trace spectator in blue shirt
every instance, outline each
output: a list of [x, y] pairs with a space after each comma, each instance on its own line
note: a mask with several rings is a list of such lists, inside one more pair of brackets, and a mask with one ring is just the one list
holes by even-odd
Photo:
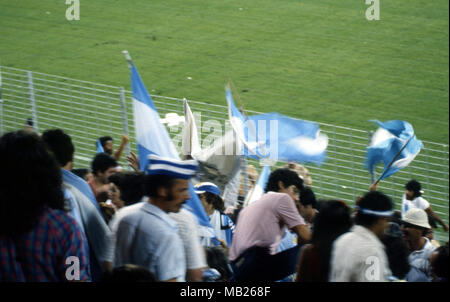
[[74, 204], [71, 204], [71, 214], [77, 221], [85, 233], [89, 246], [91, 254], [91, 270], [93, 281], [97, 281], [104, 271], [112, 269], [113, 253], [113, 247], [110, 241], [111, 232], [102, 215], [94, 200], [94, 195], [88, 184], [82, 179], [71, 172], [70, 171], [73, 165], [73, 160], [75, 149], [70, 136], [60, 129], [52, 129], [43, 132], [42, 138], [50, 150], [54, 155], [60, 165], [63, 178], [63, 190], [70, 196], [69, 200]]
[[188, 180], [196, 174], [198, 166], [195, 160], [184, 161], [162, 158], [155, 155], [150, 155], [150, 162], [144, 166], [147, 167], [144, 185], [146, 189], [146, 194], [149, 198], [148, 202], [138, 203], [122, 210], [125, 214], [116, 221], [114, 229], [115, 247], [115, 256], [114, 263], [115, 267], [122, 266], [126, 264], [135, 264], [146, 268], [155, 276], [158, 281], [185, 281], [186, 271], [186, 259], [183, 244], [178, 234], [177, 224], [168, 214], [172, 212], [178, 213], [182, 206], [190, 197], [188, 187]]

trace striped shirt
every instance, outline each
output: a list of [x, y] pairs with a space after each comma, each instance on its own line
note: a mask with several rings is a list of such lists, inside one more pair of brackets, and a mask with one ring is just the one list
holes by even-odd
[[30, 232], [20, 235], [16, 240], [4, 236], [0, 236], [0, 281], [37, 282], [82, 281], [89, 281], [88, 270], [89, 258], [85, 251], [83, 234], [75, 220], [63, 211], [46, 208], [40, 216], [37, 224]]

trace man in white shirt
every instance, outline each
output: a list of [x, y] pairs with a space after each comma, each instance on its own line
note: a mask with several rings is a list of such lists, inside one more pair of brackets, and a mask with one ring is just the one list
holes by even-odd
[[373, 282], [388, 281], [391, 274], [387, 257], [384, 247], [379, 238], [384, 235], [384, 230], [388, 226], [389, 218], [392, 214], [392, 202], [389, 197], [378, 191], [373, 191], [368, 193], [361, 199], [357, 208], [357, 213], [355, 219], [356, 225], [352, 228], [350, 232], [344, 234], [337, 238], [333, 245], [331, 260], [330, 277], [330, 282]]
[[421, 197], [422, 193], [421, 188], [421, 184], [415, 180], [410, 180], [405, 186], [406, 191], [402, 198], [402, 216], [404, 216], [409, 210], [413, 208], [417, 208], [423, 210], [440, 224], [441, 224], [445, 232], [448, 232], [449, 228], [447, 224], [433, 211], [428, 201]]

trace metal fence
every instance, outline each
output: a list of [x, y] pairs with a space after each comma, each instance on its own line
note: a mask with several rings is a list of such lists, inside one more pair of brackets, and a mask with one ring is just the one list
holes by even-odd
[[[0, 133], [6, 132], [23, 128], [28, 118], [33, 118], [35, 126], [39, 131], [55, 128], [61, 128], [71, 135], [76, 148], [75, 167], [89, 167], [96, 150], [96, 141], [100, 136], [111, 135], [117, 145], [123, 133], [128, 134], [131, 139], [127, 152], [136, 150], [131, 93], [123, 88], [105, 85], [8, 67], [0, 66], [1, 99], [0, 106]], [[319, 199], [340, 199], [352, 204], [356, 198], [366, 192], [371, 182], [371, 177], [364, 167], [365, 151], [371, 134], [367, 131], [319, 123], [322, 132], [328, 135], [329, 141], [327, 152], [327, 160], [321, 166], [305, 165], [310, 171], [313, 181], [313, 188]], [[409, 166], [380, 183], [379, 189], [391, 196], [395, 203], [396, 209], [400, 208], [405, 183], [412, 178], [419, 180], [423, 185], [425, 199], [429, 200], [435, 212], [448, 223], [449, 188], [449, 145], [423, 141], [424, 147], [421, 152]], [[201, 115], [199, 128], [203, 136], [217, 137], [224, 133], [216, 129], [226, 129], [227, 110], [225, 106], [188, 100], [194, 114]], [[169, 112], [183, 116], [183, 99], [151, 95], [162, 118]], [[169, 133], [177, 146], [181, 148], [181, 135], [182, 125], [169, 127]], [[448, 241], [448, 235], [439, 228], [435, 233], [435, 237], [442, 242]], [[259, 169], [259, 163], [253, 159], [248, 161]], [[258, 114], [258, 112], [247, 111], [248, 114]], [[122, 156], [121, 165], [126, 166]], [[382, 171], [380, 166], [377, 175]]]

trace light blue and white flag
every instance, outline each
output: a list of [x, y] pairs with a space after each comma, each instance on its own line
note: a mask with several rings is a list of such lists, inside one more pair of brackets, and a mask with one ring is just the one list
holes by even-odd
[[104, 153], [104, 149], [101, 143], [101, 142], [99, 138], [97, 141], [97, 153]]
[[326, 149], [328, 145], [328, 137], [324, 134], [320, 133], [320, 129], [317, 123], [291, 118], [278, 113], [269, 113], [256, 115], [245, 117], [235, 106], [230, 89], [227, 89], [226, 94], [230, 122], [238, 138], [243, 144], [243, 154], [249, 157], [262, 159], [266, 158], [276, 161], [282, 160], [287, 161], [304, 162], [312, 162], [320, 165], [326, 159]]
[[422, 142], [415, 136], [413, 126], [407, 122], [399, 120], [395, 120], [384, 122], [384, 123], [377, 120], [371, 120], [379, 125], [378, 130], [373, 134], [370, 145], [367, 149], [365, 166], [371, 174], [374, 174], [376, 165], [381, 162], [384, 163], [384, 169], [378, 181], [388, 177], [409, 165], [418, 154], [423, 146]]
[[263, 195], [265, 191], [265, 188], [269, 178], [271, 171], [270, 166], [268, 165], [264, 165], [258, 177], [257, 183], [249, 194], [249, 196], [246, 201], [246, 204], [249, 205], [254, 202], [260, 199]]
[[[155, 154], [162, 157], [166, 157], [179, 160], [180, 158], [166, 128], [161, 124], [159, 115], [150, 95], [141, 79], [137, 70], [133, 63], [129, 60], [131, 71], [131, 78], [133, 105], [134, 119], [136, 135], [136, 139], [138, 148], [138, 155], [140, 159], [140, 170], [145, 171], [148, 160], [150, 154]], [[191, 198], [183, 205], [195, 215], [198, 220], [200, 226], [204, 228], [198, 231], [201, 233], [212, 233], [211, 237], [214, 237], [214, 231], [210, 224], [209, 220], [203, 207], [197, 195], [194, 191], [193, 185], [189, 181], [189, 193]]]

